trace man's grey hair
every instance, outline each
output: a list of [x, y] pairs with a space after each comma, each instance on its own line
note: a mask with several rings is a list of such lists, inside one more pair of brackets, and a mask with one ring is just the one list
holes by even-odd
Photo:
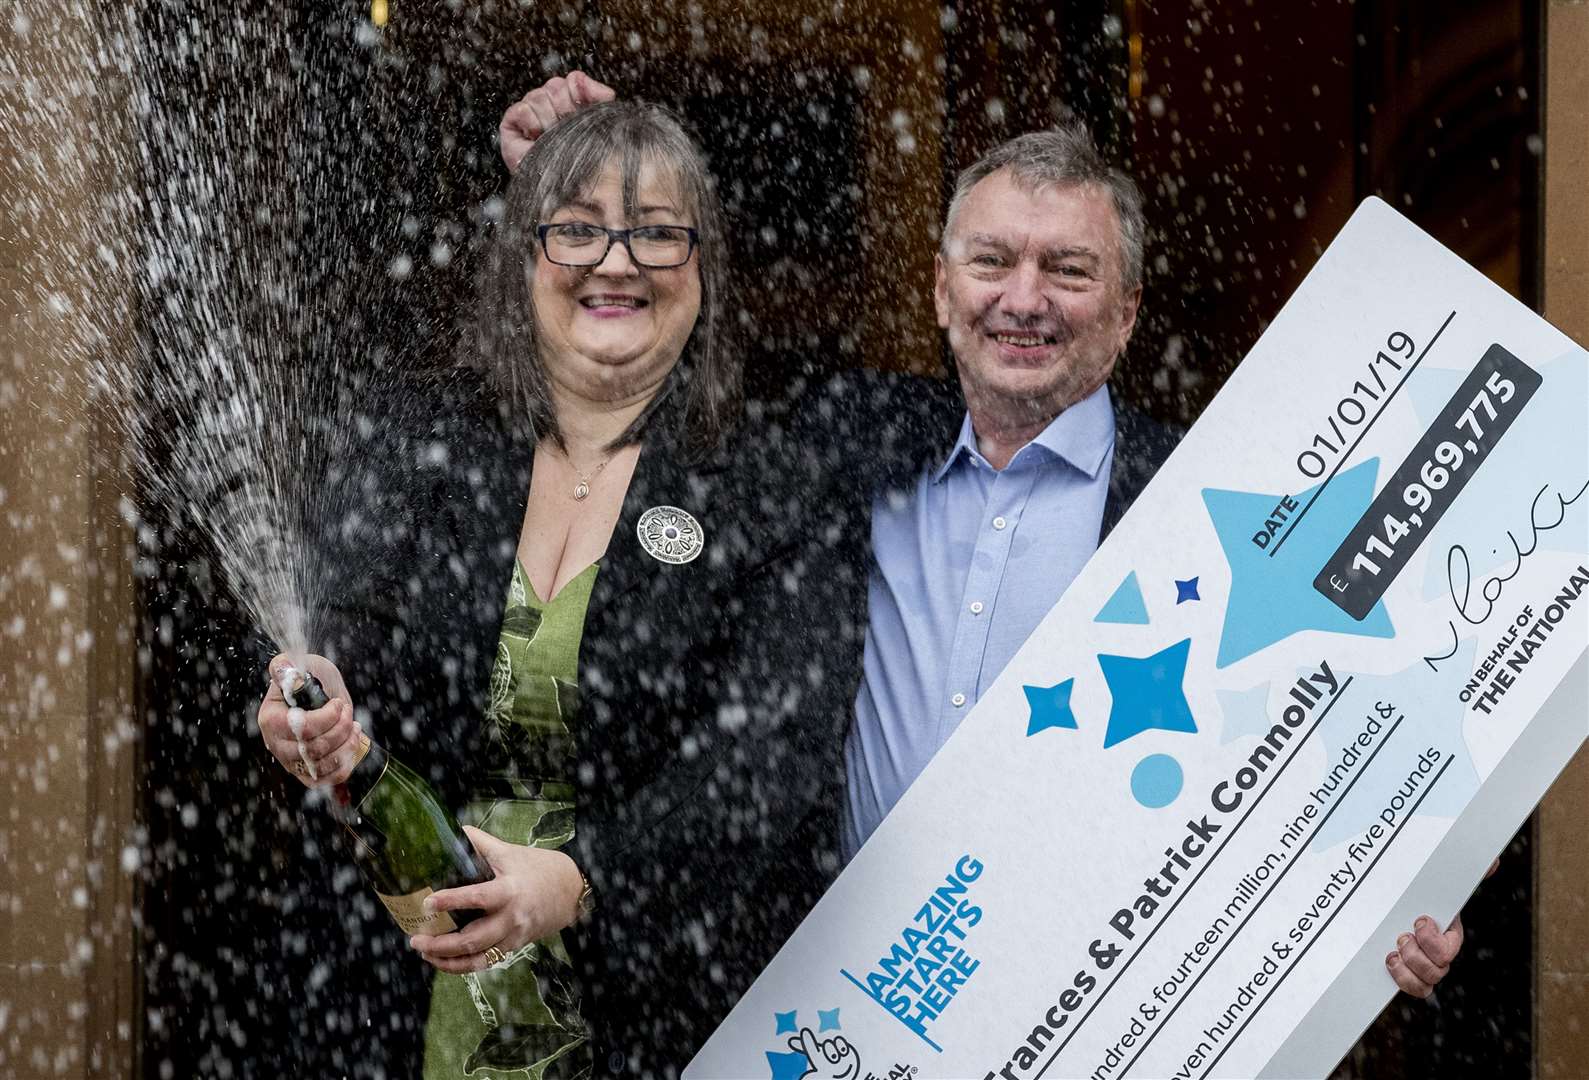
[[1020, 183], [1033, 188], [1096, 185], [1109, 193], [1119, 221], [1123, 287], [1129, 292], [1142, 284], [1145, 237], [1145, 225], [1142, 194], [1132, 177], [1103, 158], [1083, 124], [1070, 121], [1055, 128], [1021, 135], [997, 146], [959, 174], [942, 233], [940, 250], [946, 252], [960, 210], [971, 189], [995, 172], [1009, 168]]

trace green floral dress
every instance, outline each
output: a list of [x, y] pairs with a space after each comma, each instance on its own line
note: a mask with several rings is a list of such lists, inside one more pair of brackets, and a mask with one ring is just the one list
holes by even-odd
[[[562, 589], [550, 604], [542, 604], [516, 561], [493, 672], [487, 718], [500, 769], [487, 777], [486, 790], [466, 809], [463, 819], [507, 842], [557, 849], [569, 843], [574, 833], [572, 724], [577, 700], [578, 655], [588, 604], [599, 567], [594, 563]], [[436, 974], [426, 1034], [424, 1080], [575, 1080], [591, 1074], [591, 1054], [575, 981], [560, 934], [521, 947], [493, 968], [463, 976]]]

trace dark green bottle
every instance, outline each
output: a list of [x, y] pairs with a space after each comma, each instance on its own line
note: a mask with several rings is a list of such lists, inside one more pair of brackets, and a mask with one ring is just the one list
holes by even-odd
[[[332, 788], [332, 807], [351, 838], [354, 857], [372, 888], [405, 934], [450, 932], [477, 917], [479, 911], [465, 910], [425, 914], [420, 904], [433, 892], [488, 880], [493, 876], [478, 858], [452, 813], [423, 779], [364, 735], [356, 763], [347, 781]], [[300, 669], [285, 669], [279, 678], [288, 706], [312, 711], [330, 701], [316, 678]]]

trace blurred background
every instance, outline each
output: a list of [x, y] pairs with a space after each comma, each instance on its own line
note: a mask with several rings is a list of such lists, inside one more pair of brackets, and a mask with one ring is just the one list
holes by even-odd
[[[1578, 0], [962, 0], [633, 0], [53, 3], [13, 0], [0, 20], [0, 390], [0, 1026], [0, 1077], [395, 1076], [415, 1057], [418, 965], [373, 929], [366, 938], [301, 930], [325, 912], [375, 928], [382, 922], [322, 821], [261, 748], [252, 724], [269, 647], [238, 613], [186, 507], [146, 505], [119, 429], [85, 405], [84, 358], [113, 355], [152, 369], [181, 362], [182, 329], [203, 297], [228, 296], [239, 348], [288, 337], [344, 369], [452, 363], [467, 324], [483, 207], [507, 182], [494, 140], [502, 109], [548, 77], [579, 67], [620, 92], [678, 106], [708, 149], [732, 221], [738, 308], [763, 386], [852, 365], [942, 374], [946, 367], [929, 299], [937, 230], [953, 175], [1000, 139], [1077, 114], [1141, 182], [1150, 225], [1144, 312], [1116, 391], [1161, 420], [1194, 420], [1362, 198], [1380, 196], [1583, 344], [1589, 337], [1589, 6]], [[1589, 1057], [1589, 857], [1579, 839], [1589, 814], [1589, 773], [1581, 757], [1467, 908], [1468, 945], [1433, 1004], [1398, 998], [1339, 1067], [1340, 1076], [1580, 1076]], [[161, 261], [177, 179], [207, 198], [189, 206], [194, 244], [217, 235], [213, 255], [176, 274]]]

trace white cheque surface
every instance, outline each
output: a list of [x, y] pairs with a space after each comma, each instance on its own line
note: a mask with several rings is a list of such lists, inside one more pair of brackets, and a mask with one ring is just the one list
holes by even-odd
[[1395, 991], [1382, 958], [1420, 912], [1447, 921], [1589, 732], [1589, 433], [1589, 354], [1376, 199], [1364, 203], [1125, 518], [957, 732], [685, 1071], [694, 1078], [1039, 1078], [1325, 1076]]

